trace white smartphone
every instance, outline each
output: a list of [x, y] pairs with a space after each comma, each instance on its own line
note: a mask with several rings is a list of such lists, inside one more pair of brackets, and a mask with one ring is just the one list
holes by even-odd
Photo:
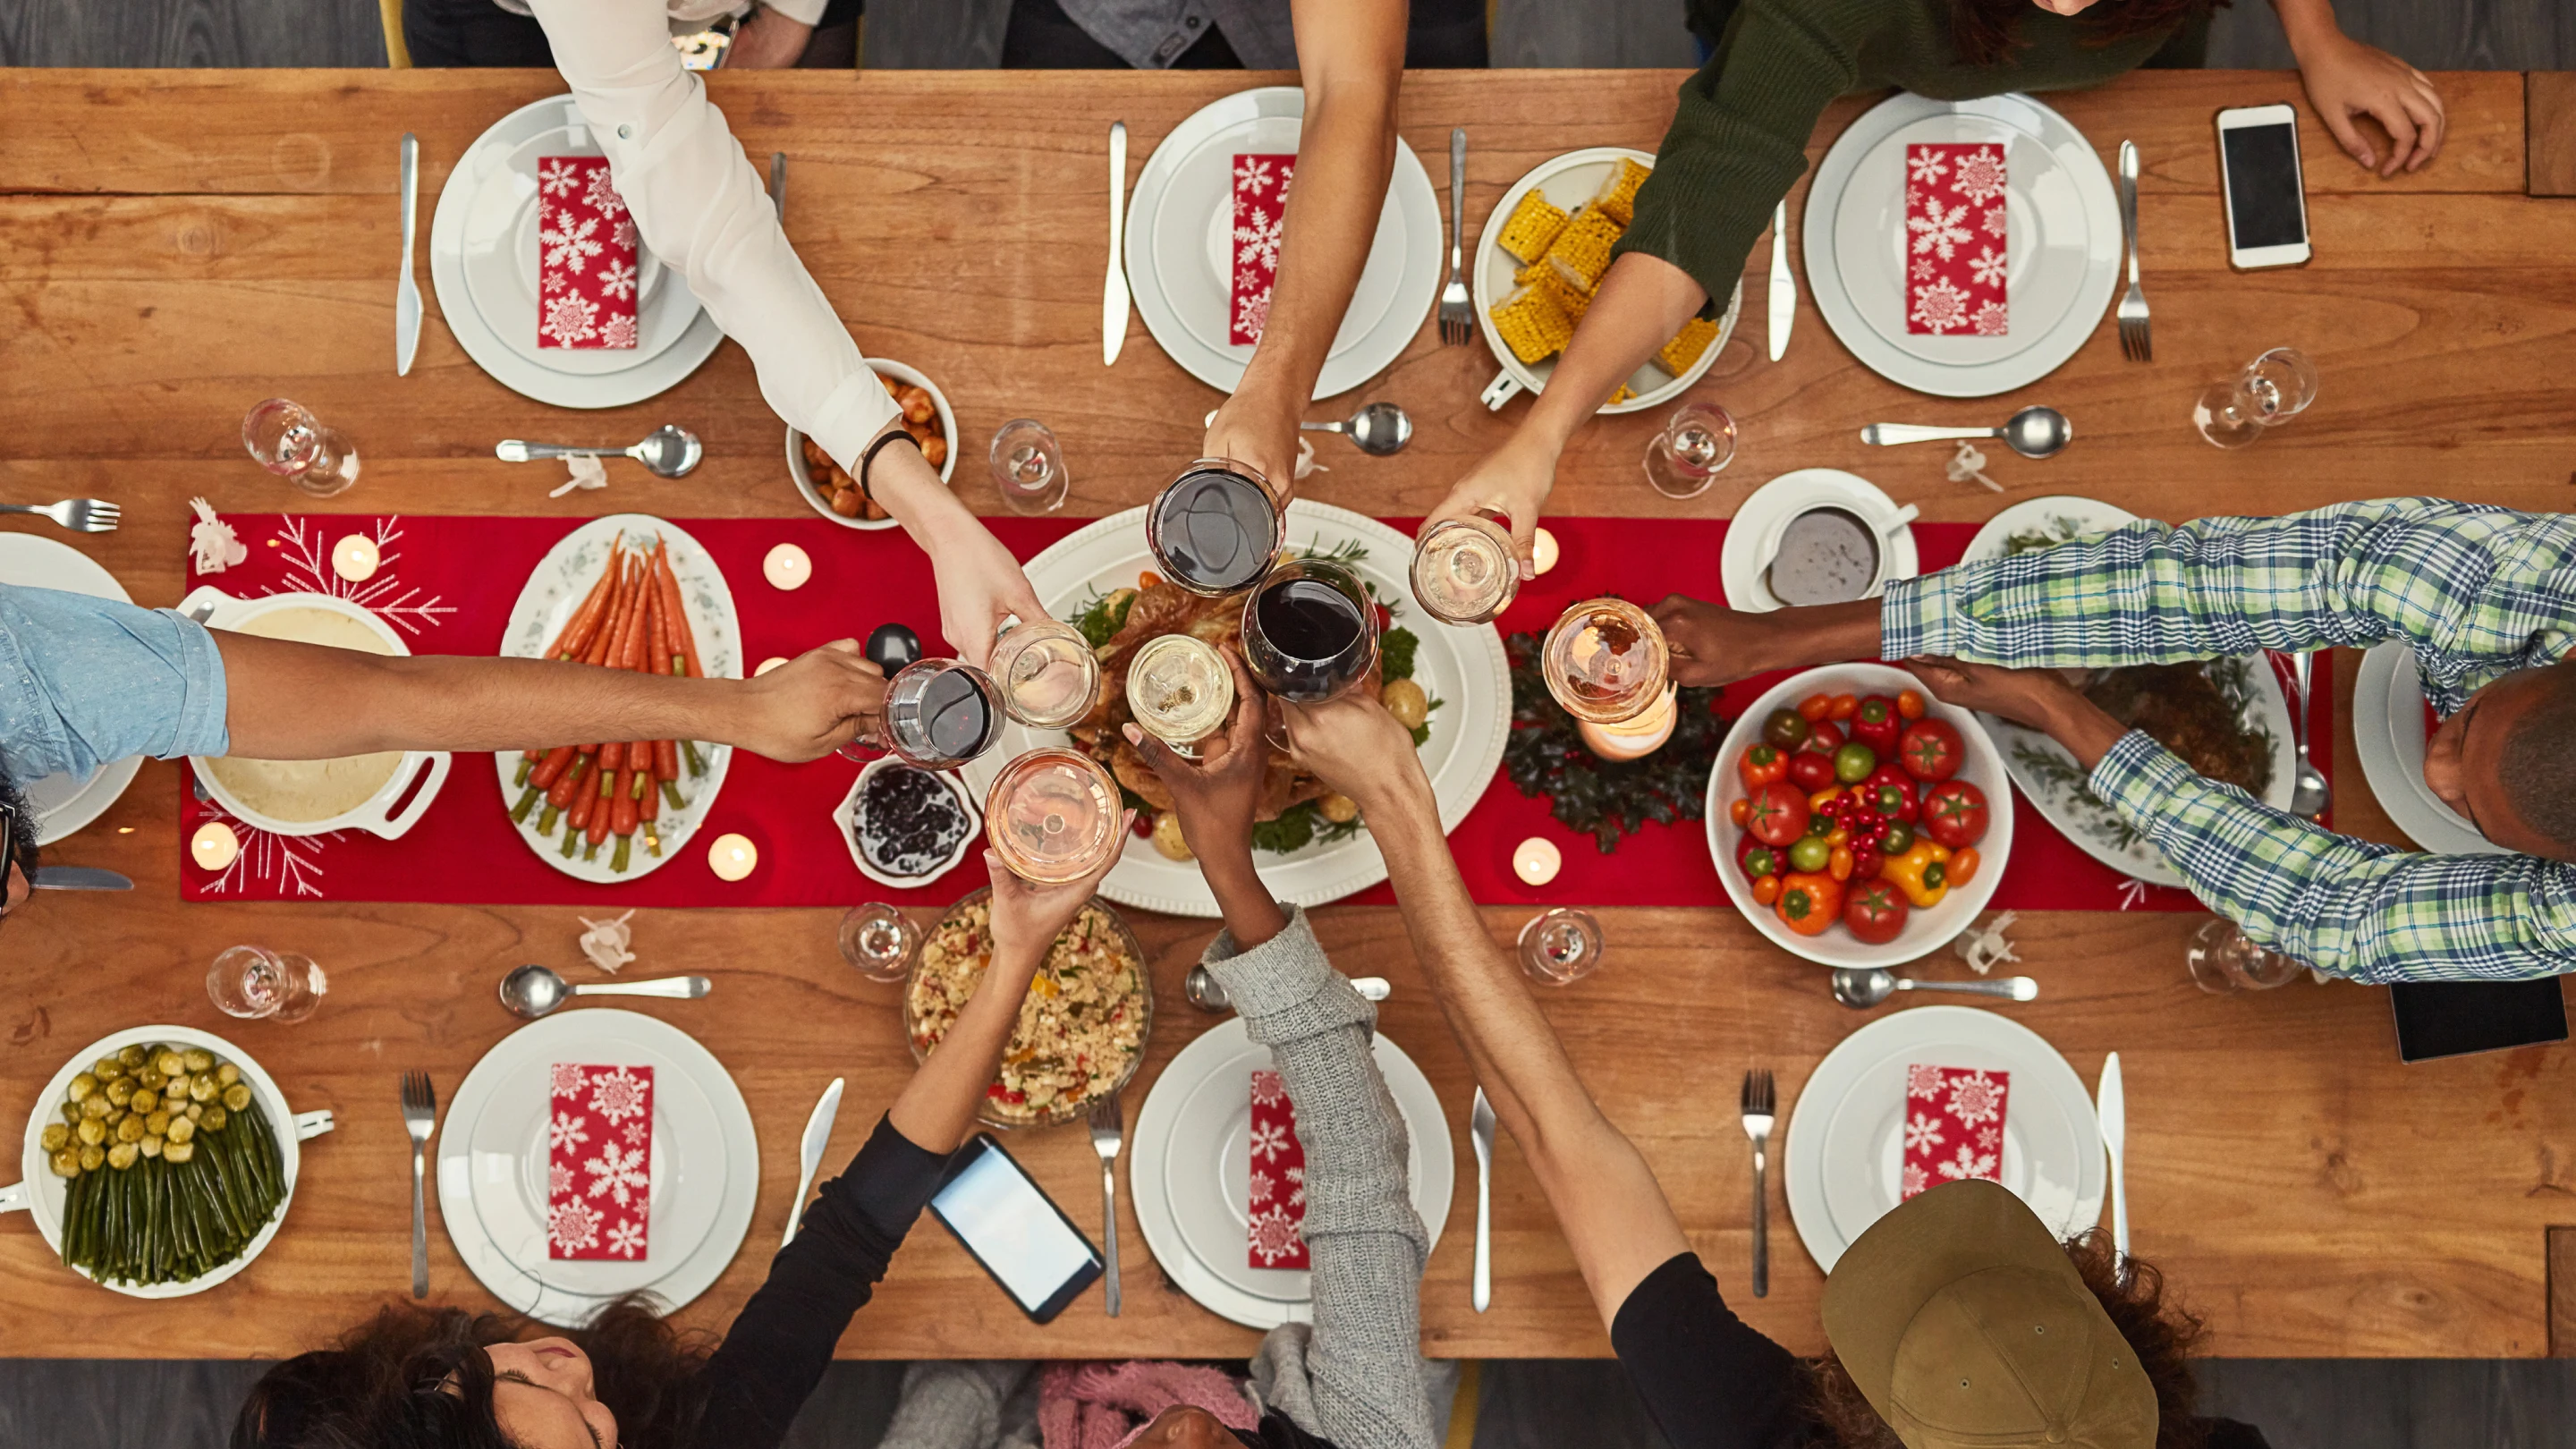
[[2305, 264], [2311, 255], [2294, 106], [2284, 104], [2220, 110], [2216, 123], [2229, 233], [2229, 260], [2234, 267], [2248, 269]]

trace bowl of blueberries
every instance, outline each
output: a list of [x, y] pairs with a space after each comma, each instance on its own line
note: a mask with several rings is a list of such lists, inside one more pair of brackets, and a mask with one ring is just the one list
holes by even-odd
[[873, 882], [896, 888], [924, 886], [958, 865], [981, 836], [978, 806], [954, 773], [920, 769], [890, 755], [873, 760], [862, 769], [833, 813], [856, 868]]

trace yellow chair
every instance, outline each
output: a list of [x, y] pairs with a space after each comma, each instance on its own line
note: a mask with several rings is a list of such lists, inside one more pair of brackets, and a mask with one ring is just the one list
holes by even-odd
[[1480, 1383], [1480, 1361], [1462, 1361], [1453, 1400], [1453, 1405], [1443, 1449], [1472, 1449], [1478, 1414]]
[[388, 69], [406, 69], [413, 68], [404, 39], [402, 19], [402, 0], [379, 0], [380, 20], [388, 58]]

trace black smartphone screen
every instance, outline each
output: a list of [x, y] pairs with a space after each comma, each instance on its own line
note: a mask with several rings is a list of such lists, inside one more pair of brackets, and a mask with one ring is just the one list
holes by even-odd
[[1048, 1322], [1103, 1273], [1102, 1261], [1091, 1243], [990, 1134], [980, 1134], [954, 1153], [929, 1208], [1035, 1322]]
[[2298, 244], [2306, 241], [2296, 131], [2292, 123], [2226, 128], [2220, 132], [2227, 170], [2227, 196], [2234, 249], [2240, 250]]
[[2392, 985], [2391, 996], [2401, 1059], [2407, 1062], [2566, 1040], [2570, 1032], [2558, 977], [2512, 982], [2419, 982]]

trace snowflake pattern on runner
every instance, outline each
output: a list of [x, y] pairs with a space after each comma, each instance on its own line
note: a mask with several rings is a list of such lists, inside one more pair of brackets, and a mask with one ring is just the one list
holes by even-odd
[[1908, 144], [1905, 175], [1906, 329], [1913, 334], [2003, 336], [2008, 331], [2009, 246], [2007, 166], [2003, 148], [1992, 143]]
[[1234, 156], [1231, 220], [1230, 294], [1228, 300], [1228, 341], [1235, 345], [1256, 345], [1265, 327], [1284, 238], [1284, 211], [1294, 172], [1295, 154], [1243, 154]]
[[1901, 1197], [1910, 1199], [1935, 1183], [1968, 1179], [2000, 1180], [2000, 1160], [2008, 1103], [2010, 1072], [1993, 1069], [1956, 1068], [1914, 1062], [1907, 1067], [1907, 1103], [1901, 1152]]
[[1249, 1073], [1248, 1185], [1249, 1267], [1305, 1270], [1310, 1265], [1302, 1231], [1306, 1205], [1304, 1150], [1295, 1133], [1295, 1108], [1278, 1071], [1260, 1068]]
[[652, 1066], [555, 1063], [549, 1072], [551, 1126], [548, 1171], [549, 1221], [567, 1228], [554, 1234], [548, 1252], [553, 1259], [640, 1258], [647, 1250], [652, 1174], [651, 1120], [653, 1097]]
[[618, 194], [604, 157], [544, 157], [539, 160], [541, 176], [562, 176], [561, 190], [547, 192], [552, 204], [542, 198], [538, 241], [539, 307], [538, 348], [634, 348], [638, 341], [640, 293], [638, 240], [631, 213]]

